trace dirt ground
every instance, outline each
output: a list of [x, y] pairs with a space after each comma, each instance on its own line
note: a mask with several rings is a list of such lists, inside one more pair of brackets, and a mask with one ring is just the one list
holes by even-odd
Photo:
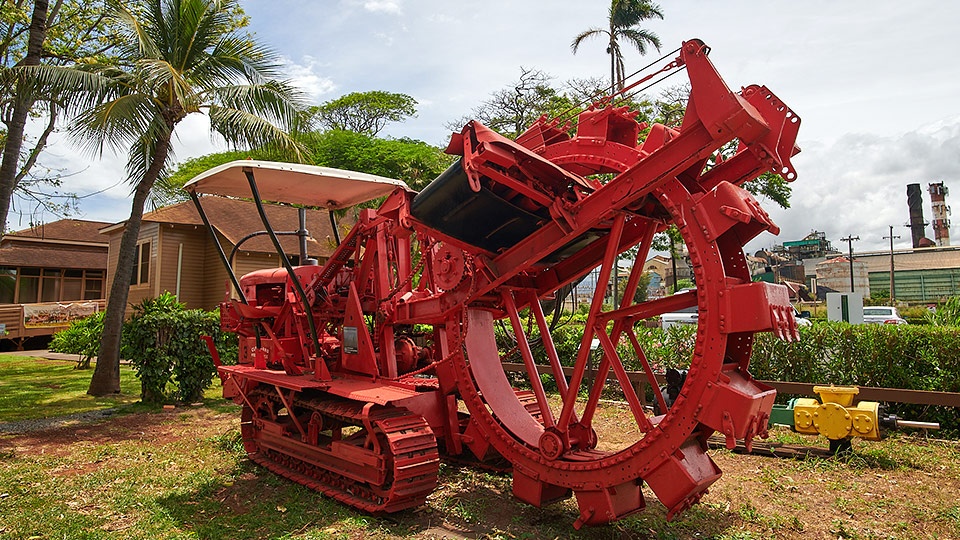
[[[960, 538], [960, 447], [954, 443], [897, 437], [880, 443], [856, 441], [853, 455], [843, 459], [781, 459], [714, 450], [710, 453], [724, 474], [699, 504], [669, 524], [665, 520], [665, 510], [646, 487], [647, 511], [614, 525], [575, 532], [570, 525], [577, 516], [576, 504], [571, 500], [539, 510], [512, 499], [509, 476], [473, 472], [449, 464], [442, 467], [440, 486], [423, 508], [373, 520], [371, 528], [362, 528], [347, 535], [356, 538], [410, 536], [429, 538], [474, 538], [483, 537], [528, 538], [577, 536], [597, 538]], [[0, 456], [28, 455], [69, 456], [86, 447], [126, 440], [154, 446], [181, 440], [202, 440], [238, 430], [239, 414], [198, 407], [151, 413], [125, 415], [90, 423], [69, 425], [21, 434], [0, 436]], [[75, 461], [51, 472], [54, 477], [76, 476], [105, 465], [101, 462], [79, 463]], [[241, 511], [249, 506], [249, 493], [237, 490], [222, 495], [226, 511]], [[239, 478], [253, 486], [272, 473], [253, 466]], [[616, 411], [606, 414], [606, 422], [616, 422], [619, 415]], [[825, 444], [811, 438], [810, 444]]]

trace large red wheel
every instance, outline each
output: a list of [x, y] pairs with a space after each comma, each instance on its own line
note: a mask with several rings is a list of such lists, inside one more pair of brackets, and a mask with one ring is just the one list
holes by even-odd
[[[751, 379], [747, 369], [754, 331], [773, 330], [788, 338], [795, 332], [788, 302], [779, 288], [752, 283], [742, 249], [746, 230], [770, 224], [752, 197], [738, 187], [725, 183], [706, 193], [690, 193], [678, 179], [663, 183], [655, 194], [659, 207], [679, 229], [689, 250], [697, 291], [602, 313], [596, 301], [588, 325], [592, 324], [604, 354], [596, 384], [592, 389], [580, 384], [590, 354], [579, 354], [569, 390], [562, 376], [557, 379], [561, 400], [551, 408], [546, 400], [532, 359], [527, 362], [528, 376], [540, 400], [540, 421], [518, 402], [502, 367], [494, 336], [494, 321], [501, 311], [477, 308], [465, 310], [463, 353], [454, 357], [462, 396], [477, 428], [496, 450], [514, 464], [514, 492], [520, 499], [539, 505], [575, 492], [582, 512], [576, 526], [612, 521], [644, 507], [640, 486], [645, 481], [669, 510], [670, 516], [696, 502], [721, 473], [706, 452], [705, 440], [713, 431], [720, 431], [731, 441], [764, 433], [775, 392]], [[639, 346], [632, 329], [637, 320], [688, 306], [697, 306], [699, 321], [694, 349], [683, 390], [663, 416], [649, 417], [641, 407], [613, 344], [622, 339]], [[616, 375], [632, 411], [640, 436], [633, 442], [611, 450], [592, 423], [607, 370]], [[527, 303], [535, 312], [539, 306], [518, 292], [504, 292], [502, 310], [509, 315]], [[616, 246], [627, 220], [643, 217], [618, 215], [605, 241]], [[643, 260], [659, 221], [646, 220], [638, 262]], [[609, 263], [617, 253], [609, 252], [602, 274], [609, 275]], [[521, 329], [517, 338], [522, 348], [527, 343]], [[646, 364], [643, 350], [637, 348], [637, 355]], [[649, 368], [650, 385], [658, 386]], [[722, 212], [710, 211], [722, 207], [736, 209]]]

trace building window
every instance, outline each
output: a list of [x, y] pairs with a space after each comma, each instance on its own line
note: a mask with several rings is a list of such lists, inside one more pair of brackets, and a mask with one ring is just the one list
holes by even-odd
[[20, 271], [18, 289], [18, 303], [37, 303], [39, 299], [40, 281], [41, 270], [38, 268], [21, 268]]
[[94, 300], [104, 298], [103, 288], [104, 286], [104, 271], [100, 270], [86, 270], [84, 277], [83, 294], [82, 298], [85, 300]]
[[15, 303], [16, 288], [17, 272], [17, 268], [13, 267], [2, 267], [0, 270], [0, 304], [10, 304]]
[[96, 270], [14, 267], [0, 267], [0, 304], [10, 304], [15, 303], [28, 304], [40, 302], [69, 302], [81, 300], [98, 300], [103, 298], [104, 270]]
[[56, 302], [60, 300], [61, 284], [61, 269], [42, 269], [42, 282], [40, 300], [42, 302]]
[[149, 272], [151, 249], [151, 242], [142, 242], [144, 243], [138, 244], [134, 262], [134, 266], [130, 282], [131, 286], [147, 284], [149, 281]]
[[61, 300], [79, 300], [83, 298], [82, 292], [83, 278], [83, 270], [75, 269], [65, 269], [63, 272], [63, 279], [61, 287]]

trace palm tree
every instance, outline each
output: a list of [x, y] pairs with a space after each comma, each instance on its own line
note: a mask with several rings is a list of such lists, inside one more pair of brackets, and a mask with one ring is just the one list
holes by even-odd
[[611, 91], [623, 88], [625, 76], [623, 53], [620, 46], [620, 40], [624, 40], [635, 47], [642, 55], [646, 54], [648, 45], [653, 45], [659, 52], [661, 44], [659, 37], [653, 32], [639, 27], [641, 22], [655, 18], [663, 19], [663, 13], [658, 5], [647, 0], [611, 0], [608, 16], [609, 28], [594, 27], [586, 30], [575, 37], [571, 44], [572, 52], [576, 53], [581, 43], [588, 38], [601, 37], [607, 39], [607, 52], [610, 56], [611, 82]]
[[270, 146], [282, 149], [300, 159], [299, 147], [288, 133], [301, 109], [298, 94], [288, 83], [277, 80], [278, 70], [273, 53], [239, 31], [242, 12], [235, 0], [138, 0], [134, 3], [108, 0], [109, 13], [126, 35], [113, 64], [91, 64], [60, 72], [59, 85], [74, 83], [89, 106], [76, 117], [70, 132], [97, 154], [106, 146], [129, 150], [126, 171], [133, 190], [132, 208], [120, 244], [119, 259], [108, 299], [98, 360], [88, 393], [96, 396], [119, 392], [119, 366], [120, 336], [145, 202], [158, 180], [165, 179], [173, 156], [171, 142], [176, 125], [191, 113], [207, 113], [213, 130], [235, 147]]

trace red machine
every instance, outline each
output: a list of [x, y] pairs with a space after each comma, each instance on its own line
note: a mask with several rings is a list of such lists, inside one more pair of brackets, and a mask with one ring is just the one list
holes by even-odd
[[[627, 109], [598, 104], [579, 115], [573, 138], [564, 126], [541, 118], [514, 142], [473, 121], [452, 138], [447, 151], [463, 157], [418, 194], [395, 181], [318, 167], [239, 161], [208, 171], [186, 185], [202, 214], [200, 192], [339, 209], [387, 194], [379, 209], [366, 209], [324, 265], [303, 265], [256, 272], [233, 280], [235, 298], [221, 304], [222, 328], [240, 334], [240, 364], [220, 367], [225, 396], [242, 404], [242, 437], [251, 459], [273, 471], [368, 512], [392, 512], [420, 505], [436, 486], [439, 459], [513, 468], [513, 494], [537, 507], [574, 494], [581, 510], [575, 526], [607, 523], [645, 508], [641, 485], [646, 483], [674, 516], [697, 501], [721, 473], [706, 451], [706, 438], [720, 431], [730, 445], [764, 435], [776, 392], [752, 379], [747, 371], [754, 332], [771, 331], [788, 340], [798, 335], [785, 287], [752, 281], [741, 247], [763, 230], [779, 231], [742, 184], [768, 170], [794, 180], [791, 163], [800, 119], [764, 86], [750, 86], [732, 93], [707, 58], [708, 47], [693, 39], [658, 74], [686, 67], [692, 88], [682, 126], [653, 125], [640, 143], [641, 126]], [[632, 344], [654, 389], [658, 386], [633, 328], [638, 320], [696, 305], [700, 315], [695, 348], [682, 390], [669, 407], [657, 390], [661, 415], [648, 417], [628, 378], [615, 344]], [[631, 300], [643, 269], [635, 264], [619, 308], [601, 310], [613, 263], [628, 249], [639, 245], [638, 262], [646, 259], [654, 233], [676, 224], [688, 246], [697, 290], [635, 305]], [[576, 358], [561, 358], [554, 347], [540, 302], [599, 265], [600, 275]], [[593, 425], [599, 401], [611, 370], [636, 422], [637, 439], [619, 447]], [[503, 370], [493, 328], [500, 319], [510, 321], [532, 391], [514, 390]], [[551, 369], [539, 374], [526, 334], [536, 326]], [[594, 338], [603, 352], [595, 379], [588, 388], [585, 377]], [[717, 150], [735, 140], [739, 145], [734, 156], [721, 161]], [[559, 396], [547, 396], [541, 377], [554, 379]], [[562, 365], [573, 366], [572, 375], [564, 376]]]

